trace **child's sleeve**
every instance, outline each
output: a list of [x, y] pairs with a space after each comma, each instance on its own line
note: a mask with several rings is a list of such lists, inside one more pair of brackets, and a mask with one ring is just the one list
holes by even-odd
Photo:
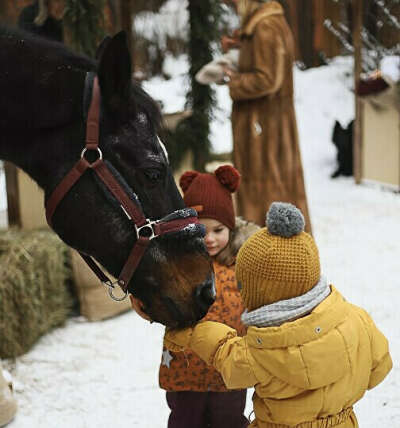
[[371, 389], [378, 385], [385, 378], [392, 368], [392, 360], [389, 352], [389, 348], [387, 339], [377, 327], [369, 315], [365, 311], [364, 315], [368, 325], [371, 343], [372, 366], [368, 389]]
[[198, 324], [193, 331], [189, 347], [196, 353], [207, 363], [214, 366], [220, 373], [228, 389], [239, 389], [251, 387], [258, 383], [254, 373], [250, 355], [248, 350], [246, 338], [238, 337], [235, 330], [223, 324], [211, 321], [207, 321]]

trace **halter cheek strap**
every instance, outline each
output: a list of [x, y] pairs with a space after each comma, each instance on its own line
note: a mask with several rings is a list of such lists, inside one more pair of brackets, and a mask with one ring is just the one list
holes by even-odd
[[[151, 240], [168, 233], [179, 232], [198, 223], [196, 210], [186, 208], [176, 211], [159, 220], [151, 221], [145, 217], [141, 208], [136, 202], [132, 200], [114, 176], [103, 160], [103, 155], [98, 145], [99, 141], [100, 91], [97, 75], [93, 82], [92, 98], [87, 118], [86, 133], [86, 145], [82, 151], [80, 159], [57, 186], [46, 203], [46, 216], [48, 224], [52, 227], [53, 216], [59, 204], [74, 185], [88, 169], [94, 171], [109, 191], [119, 203], [124, 213], [133, 223], [136, 233], [136, 241], [124, 265], [116, 283], [114, 283], [107, 277], [90, 256], [80, 253], [82, 257], [103, 284], [107, 286], [111, 297], [117, 301], [125, 299], [128, 293], [128, 285], [146, 250]], [[89, 150], [97, 152], [97, 159], [91, 163], [84, 157]], [[115, 284], [120, 286], [124, 293], [123, 297], [119, 298], [114, 295]]]

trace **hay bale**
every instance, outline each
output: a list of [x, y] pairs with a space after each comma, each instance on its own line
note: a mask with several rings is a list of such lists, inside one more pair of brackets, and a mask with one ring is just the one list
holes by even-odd
[[69, 290], [68, 281], [71, 277], [71, 273], [68, 260], [68, 250], [65, 244], [50, 230], [42, 230], [28, 231], [8, 229], [0, 231], [0, 358], [6, 358], [15, 357], [27, 352], [40, 337], [54, 327], [62, 324], [70, 313], [73, 303], [73, 299]]

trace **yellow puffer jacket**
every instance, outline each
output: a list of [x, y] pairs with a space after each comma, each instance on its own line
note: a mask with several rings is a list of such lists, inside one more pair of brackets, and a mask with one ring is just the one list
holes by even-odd
[[253, 399], [256, 419], [250, 427], [267, 428], [326, 428], [330, 427], [345, 428], [359, 427], [352, 407], [365, 393], [383, 380], [392, 367], [392, 363], [388, 348], [388, 342], [365, 311], [345, 301], [339, 292], [333, 286], [331, 294], [307, 316], [280, 326], [265, 328], [250, 327], [245, 337], [236, 337], [236, 331], [222, 324], [213, 322], [200, 323], [193, 329], [188, 329], [166, 337], [166, 341], [185, 344], [196, 352], [200, 357], [219, 370], [228, 388], [237, 389], [255, 387]]

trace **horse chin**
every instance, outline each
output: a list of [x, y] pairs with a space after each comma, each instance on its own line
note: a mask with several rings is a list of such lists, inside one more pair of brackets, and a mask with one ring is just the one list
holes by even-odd
[[[203, 308], [201, 309], [197, 307], [193, 302], [182, 302], [184, 301], [176, 302], [173, 298], [157, 295], [152, 296], [150, 306], [146, 306], [146, 313], [149, 315], [153, 322], [156, 322], [170, 328], [184, 328], [193, 326], [207, 314], [208, 309]], [[195, 308], [193, 311], [188, 309], [193, 307]]]
[[198, 315], [191, 319], [175, 319], [171, 317], [169, 313], [167, 314], [158, 314], [153, 316], [150, 316], [153, 322], [159, 323], [169, 328], [176, 329], [180, 329], [194, 326], [205, 316], [207, 312]]

